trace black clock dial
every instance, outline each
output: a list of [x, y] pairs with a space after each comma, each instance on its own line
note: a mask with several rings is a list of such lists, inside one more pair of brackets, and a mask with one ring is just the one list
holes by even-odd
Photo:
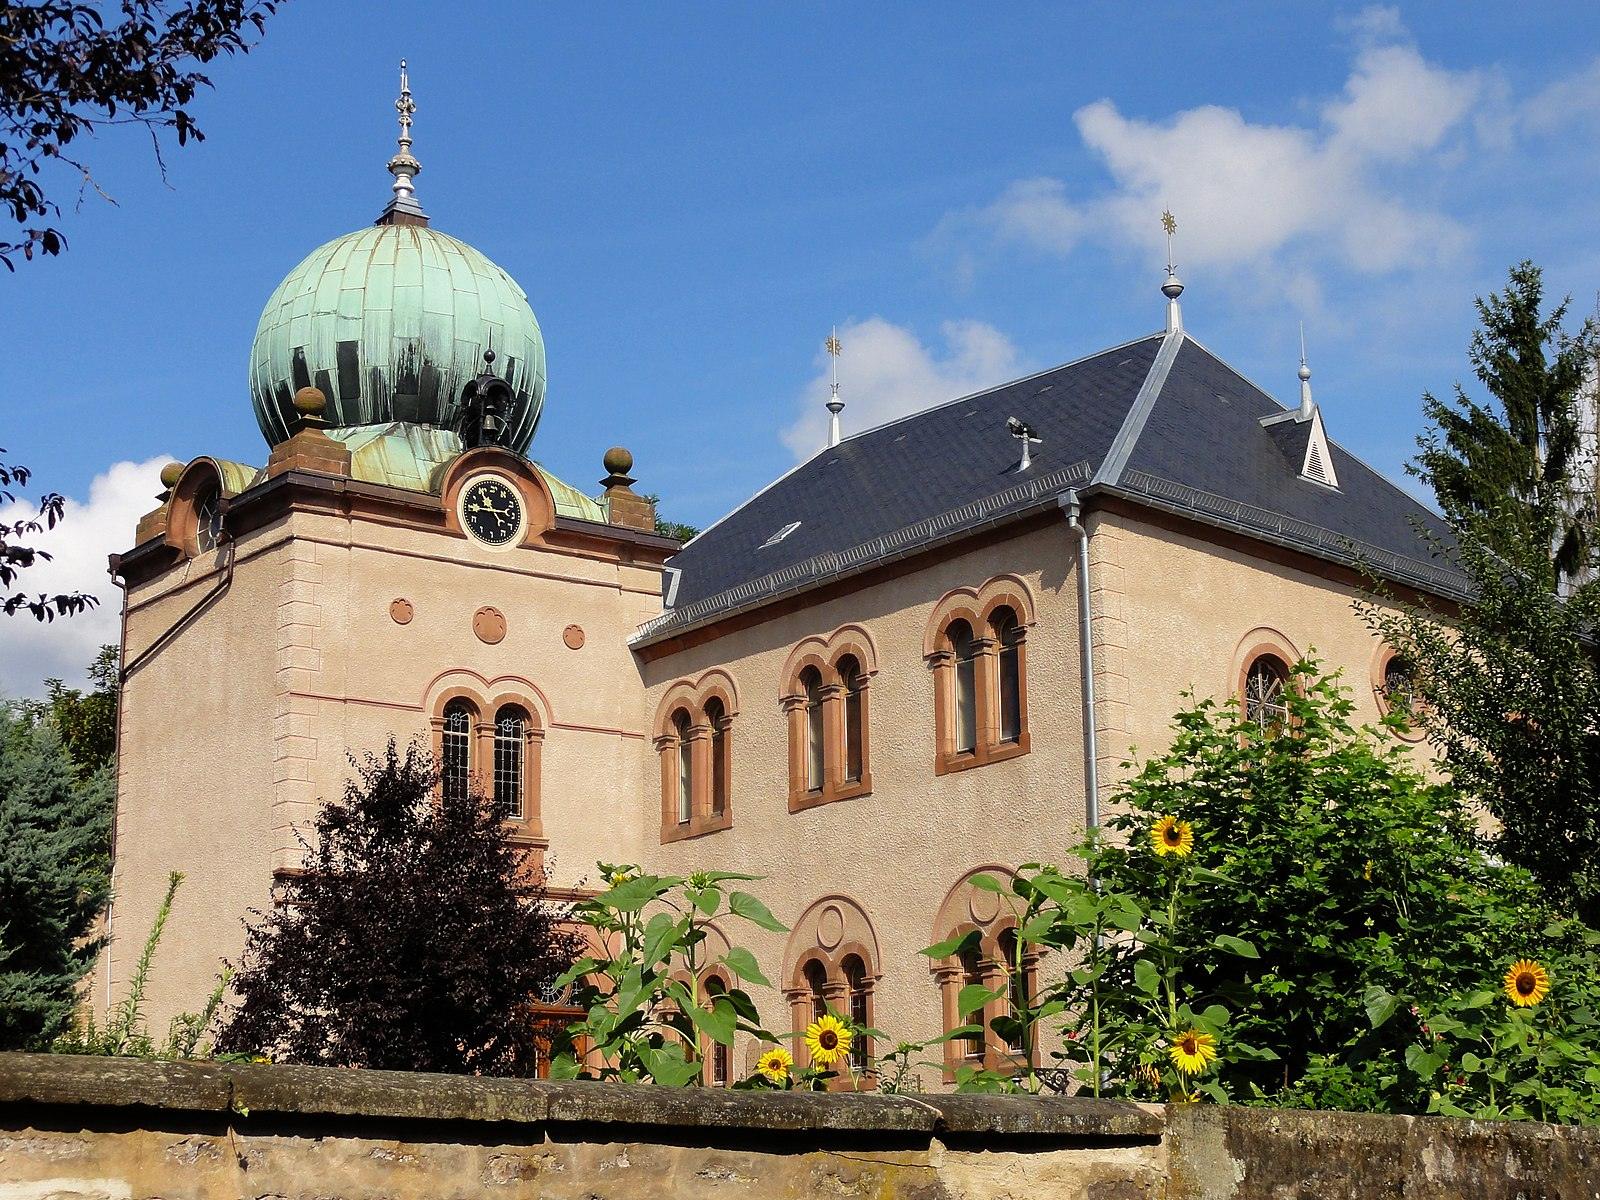
[[472, 483], [465, 492], [462, 505], [463, 522], [473, 536], [490, 545], [498, 546], [508, 544], [515, 536], [522, 524], [522, 513], [520, 497], [512, 487], [499, 479], [485, 479]]

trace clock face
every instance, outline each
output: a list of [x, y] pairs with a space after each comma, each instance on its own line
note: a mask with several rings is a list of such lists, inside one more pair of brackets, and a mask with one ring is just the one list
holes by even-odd
[[464, 527], [474, 537], [490, 546], [499, 547], [511, 544], [523, 527], [523, 512], [521, 498], [515, 489], [503, 480], [490, 477], [471, 482], [463, 492], [460, 511]]

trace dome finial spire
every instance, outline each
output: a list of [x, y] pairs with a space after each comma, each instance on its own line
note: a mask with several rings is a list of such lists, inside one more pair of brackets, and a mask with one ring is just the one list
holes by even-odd
[[1298, 411], [1299, 420], [1308, 420], [1316, 409], [1310, 385], [1311, 373], [1307, 359], [1303, 320], [1300, 324], [1300, 362], [1297, 375], [1300, 381], [1300, 403]]
[[388, 162], [387, 169], [394, 178], [393, 188], [394, 196], [377, 221], [378, 225], [397, 224], [428, 225], [428, 218], [414, 194], [414, 176], [420, 173], [421, 165], [411, 152], [412, 140], [410, 135], [413, 115], [417, 111], [409, 86], [407, 63], [403, 58], [400, 62], [400, 93], [395, 103], [399, 126], [398, 151]]
[[1167, 299], [1167, 309], [1166, 332], [1170, 334], [1182, 332], [1183, 327], [1179, 299], [1184, 289], [1184, 285], [1178, 277], [1173, 264], [1172, 242], [1177, 226], [1175, 218], [1169, 209], [1164, 209], [1161, 219], [1167, 242], [1167, 258], [1166, 279], [1161, 288], [1162, 293]]
[[841, 440], [840, 417], [844, 404], [839, 395], [840, 386], [838, 378], [838, 359], [842, 351], [842, 346], [837, 336], [837, 329], [835, 325], [824, 345], [832, 361], [831, 396], [826, 405], [830, 415], [829, 447], [837, 446]]

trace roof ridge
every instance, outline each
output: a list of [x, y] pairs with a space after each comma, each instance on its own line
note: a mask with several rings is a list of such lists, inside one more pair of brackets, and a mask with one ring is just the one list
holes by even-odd
[[[840, 446], [904, 422], [1026, 382], [1131, 347], [1163, 334], [1151, 333], [1080, 356], [1075, 359], [919, 409], [842, 438]], [[799, 461], [702, 529], [679, 549], [680, 553], [738, 513], [772, 489], [815, 461], [826, 453], [836, 451], [838, 446], [822, 446], [811, 455]]]
[[1117, 483], [1148, 420], [1186, 335], [1179, 329], [1164, 334], [1161, 345], [1138, 392], [1094, 477], [1093, 483], [1113, 485]]
[[[840, 445], [859, 438], [961, 403], [979, 399], [992, 393], [1040, 378], [1055, 372], [1079, 365], [1092, 359], [1111, 354], [1162, 335], [1158, 333], [1151, 333], [1082, 355], [1077, 358], [940, 402], [857, 432], [841, 439]], [[822, 447], [811, 458], [816, 457], [825, 451], [838, 447]]]

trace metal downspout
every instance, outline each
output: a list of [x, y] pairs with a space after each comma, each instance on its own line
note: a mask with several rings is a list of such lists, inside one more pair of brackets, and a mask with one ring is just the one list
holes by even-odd
[[1069, 490], [1060, 501], [1077, 541], [1077, 583], [1079, 610], [1080, 657], [1085, 759], [1085, 833], [1097, 830], [1099, 826], [1098, 752], [1095, 713], [1093, 638], [1089, 574], [1089, 533], [1081, 520], [1081, 505], [1077, 490]]

